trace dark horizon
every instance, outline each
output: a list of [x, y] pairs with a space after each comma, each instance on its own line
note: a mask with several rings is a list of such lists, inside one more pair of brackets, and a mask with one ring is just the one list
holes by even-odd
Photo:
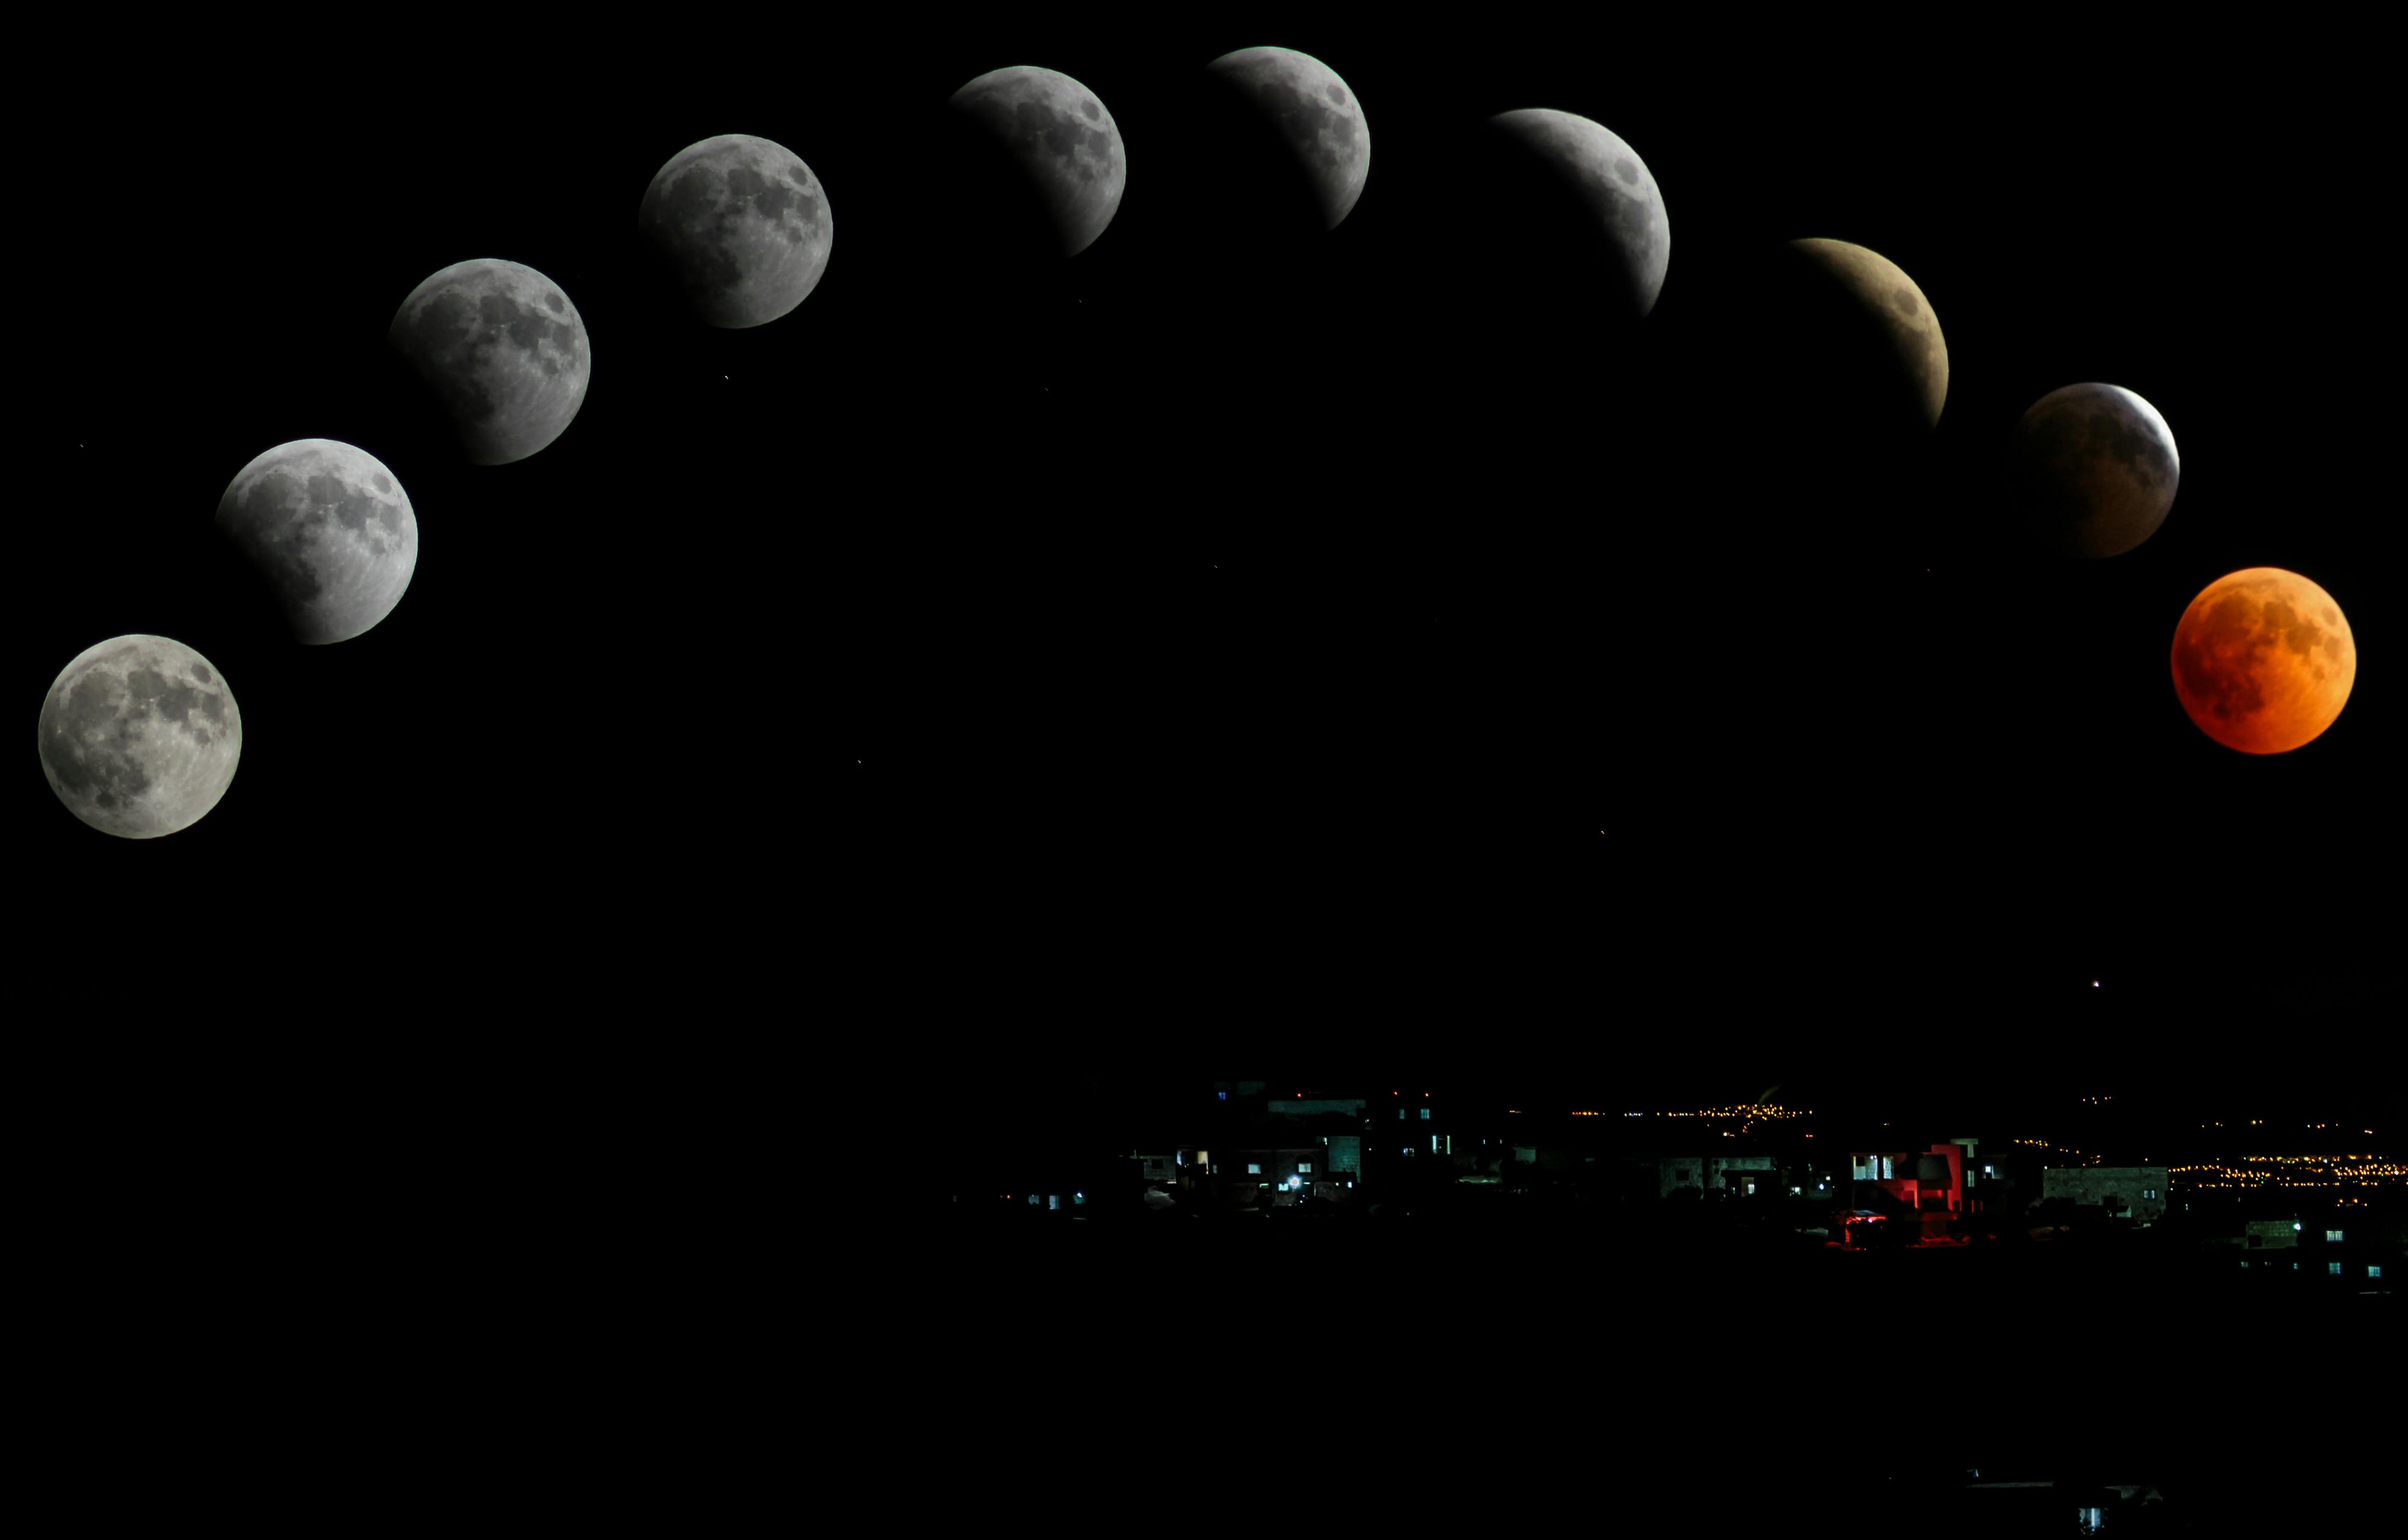
[[[1737, 1073], [1661, 1072], [1650, 1075], [1502, 1066], [1477, 1068], [1368, 1056], [1358, 1070], [1274, 1076], [1226, 1065], [1149, 1070], [996, 1065], [971, 1074], [948, 1064], [940, 1076], [912, 1082], [928, 1102], [967, 1112], [985, 1109], [1008, 1123], [1039, 1112], [1086, 1118], [1128, 1110], [1181, 1109], [1198, 1117], [1212, 1108], [1214, 1087], [1261, 1081], [1274, 1097], [1412, 1097], [1430, 1092], [1459, 1107], [1512, 1107], [1548, 1118], [1588, 1110], [1609, 1117], [1741, 1106], [1772, 1092], [1772, 1103], [1813, 1115], [1827, 1127], [1886, 1121], [1943, 1132], [1997, 1135], [2086, 1115], [2103, 1124], [2137, 1121], [2179, 1130], [2212, 1120], [2264, 1119], [2287, 1136], [2308, 1121], [2328, 1121], [2400, 1135], [2401, 1101], [2396, 1088], [2378, 1085], [2334, 1086], [2323, 1077], [2229, 1074], [2209, 1084], [2188, 1081], [2155, 1084], [2137, 1076], [2076, 1077], [2038, 1068], [2012, 1076], [1963, 1080], [1823, 1070], [1774, 1080]], [[2112, 1098], [2112, 1109], [2086, 1108], [2088, 1095]], [[1982, 1123], [2015, 1125], [2008, 1130], [1956, 1126]]]

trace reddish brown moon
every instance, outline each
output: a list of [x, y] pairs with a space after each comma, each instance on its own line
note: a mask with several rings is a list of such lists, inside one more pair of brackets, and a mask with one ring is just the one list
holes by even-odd
[[2194, 723], [2214, 741], [2243, 753], [2271, 756], [2297, 749], [2325, 733], [2343, 711], [2355, 681], [2354, 636], [2337, 604], [2317, 583], [2297, 574], [2272, 567], [2236, 570], [2210, 584], [2188, 604], [2176, 628], [2171, 659], [2177, 698]]

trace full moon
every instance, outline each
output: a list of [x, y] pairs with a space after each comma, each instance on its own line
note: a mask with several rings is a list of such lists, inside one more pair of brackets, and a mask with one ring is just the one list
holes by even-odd
[[62, 802], [83, 823], [110, 835], [141, 840], [172, 834], [198, 821], [219, 803], [234, 777], [241, 748], [241, 717], [226, 683], [196, 651], [170, 639], [136, 633], [100, 642], [75, 657], [57, 677], [45, 697], [38, 726], [40, 760], [46, 778]]
[[2062, 554], [2086, 557], [2114, 556], [2139, 546], [2159, 527], [2172, 506], [2179, 479], [2179, 461], [2171, 429], [2150, 402], [2120, 386], [2093, 382], [2067, 385], [2043, 396], [2025, 412], [2015, 430], [2009, 454], [2019, 511], [2043, 542]]
[[971, 79], [953, 94], [949, 104], [957, 120], [996, 150], [1042, 206], [1062, 256], [1075, 255], [1092, 244], [1111, 223], [1119, 206], [1125, 182], [1125, 155], [1117, 124], [1100, 101], [1075, 79], [1050, 69], [1022, 65], [994, 70]]
[[590, 349], [582, 318], [562, 291], [532, 267], [501, 259], [479, 258], [452, 265], [428, 277], [405, 299], [389, 327], [388, 343], [412, 369], [446, 416], [462, 452], [477, 465], [500, 465], [527, 458], [554, 441], [574, 419], [584, 398], [590, 371]]
[[2243, 753], [2272, 756], [2299, 748], [2327, 731], [2344, 709], [2354, 682], [2356, 662], [2353, 634], [2338, 605], [2320, 586], [2300, 575], [2278, 569], [2255, 567], [2222, 577], [2200, 593], [2184, 611], [2173, 640], [2171, 667], [2176, 694], [2190, 719], [2214, 741]]
[[1324, 229], [1334, 229], [1355, 206], [1368, 179], [1371, 144], [1360, 106], [1340, 78], [1317, 58], [1280, 47], [1254, 47], [1225, 54], [1206, 66], [1211, 75], [1230, 88], [1267, 123], [1275, 128], [1287, 153], [1312, 191]]
[[824, 192], [802, 159], [771, 140], [744, 135], [724, 135], [691, 145], [668, 161], [652, 179], [641, 200], [638, 222], [644, 239], [666, 260], [695, 313], [707, 324], [723, 328], [754, 327], [788, 314], [810, 295], [824, 272], [832, 246], [832, 217]]
[[280, 444], [257, 456], [238, 472], [222, 495], [216, 515], [216, 526], [264, 580], [296, 639], [310, 645], [341, 641], [366, 633], [393, 611], [411, 579], [418, 552], [417, 528], [410, 501], [386, 466], [364, 451], [335, 439], [306, 439]]

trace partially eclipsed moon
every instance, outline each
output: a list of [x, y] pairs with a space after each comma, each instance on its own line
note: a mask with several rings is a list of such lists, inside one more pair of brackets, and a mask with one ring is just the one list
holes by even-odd
[[2151, 403], [2124, 387], [2092, 382], [2065, 386], [2043, 396], [2027, 410], [2015, 428], [2010, 456], [2021, 512], [2042, 541], [2063, 554], [2092, 558], [2118, 554], [2139, 546], [2159, 527], [2172, 507], [2179, 479], [2179, 459], [2171, 429]]
[[170, 639], [136, 633], [102, 641], [78, 655], [57, 676], [45, 698], [38, 725], [40, 759], [46, 778], [62, 802], [83, 823], [110, 835], [142, 840], [171, 834], [197, 822], [217, 805], [234, 778], [241, 749], [241, 717], [225, 681], [194, 650]]
[[216, 525], [266, 583], [296, 639], [309, 644], [325, 644], [358, 637], [391, 613], [412, 578], [418, 550], [417, 525], [408, 497], [384, 464], [354, 446], [332, 439], [305, 439], [272, 447], [242, 468], [224, 491], [216, 514]]
[[1120, 204], [1125, 180], [1125, 155], [1117, 125], [1099, 99], [1076, 79], [1052, 69], [1022, 65], [990, 71], [964, 84], [950, 99], [951, 109], [1003, 153], [1025, 180], [1032, 195], [1041, 201], [1063, 255], [1074, 255], [1093, 243], [1111, 223]]
[[748, 135], [724, 135], [689, 146], [667, 162], [651, 181], [640, 203], [638, 221], [643, 237], [667, 262], [696, 316], [723, 329], [756, 326], [786, 315], [810, 295], [824, 271], [832, 245], [832, 218], [824, 192], [800, 157], [773, 141]]
[[558, 286], [531, 267], [503, 259], [482, 258], [455, 264], [429, 276], [408, 295], [390, 324], [388, 342], [414, 370], [448, 419], [462, 451], [472, 463], [490, 466], [518, 461], [538, 453], [562, 435], [583, 403], [590, 371], [590, 349], [581, 317]]
[[1950, 375], [1946, 347], [1935, 312], [1914, 280], [1885, 257], [1854, 243], [1817, 237], [1789, 241], [1788, 249], [1854, 303], [1869, 332], [1879, 335], [1910, 393], [1912, 405], [1927, 428], [1937, 425], [1944, 407]]
[[2185, 711], [2205, 734], [2229, 748], [2258, 756], [2286, 753], [2311, 741], [2329, 727], [2344, 709], [2355, 680], [2355, 653], [2353, 634], [2337, 604], [2319, 585], [2295, 573], [2268, 567], [2232, 572], [2201, 591], [2184, 611], [2173, 641], [2172, 662], [2174, 687]]
[[1371, 143], [1359, 104], [1336, 73], [1310, 55], [1278, 47], [1257, 47], [1236, 50], [1212, 61], [1207, 69], [1238, 92], [1264, 120], [1275, 126], [1296, 165], [1312, 188], [1325, 229], [1334, 229], [1354, 207], [1368, 180]]
[[1555, 108], [1527, 108], [1500, 113], [1486, 122], [1495, 142], [1512, 146], [1553, 179], [1563, 195], [1578, 202], [1609, 257], [1597, 268], [1597, 281], [1617, 290], [1621, 308], [1635, 319], [1648, 315], [1660, 294], [1669, 268], [1669, 221], [1660, 189], [1638, 153], [1612, 131], [1588, 119]]

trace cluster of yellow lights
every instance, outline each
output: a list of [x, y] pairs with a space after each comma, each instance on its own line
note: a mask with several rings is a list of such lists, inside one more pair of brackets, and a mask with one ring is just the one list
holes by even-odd
[[1739, 1123], [1736, 1130], [1723, 1130], [1725, 1138], [1746, 1132], [1757, 1122], [1773, 1122], [1796, 1120], [1813, 1115], [1812, 1109], [1793, 1109], [1775, 1104], [1742, 1103], [1732, 1106], [1683, 1112], [1661, 1112], [1654, 1115], [1674, 1117], [1697, 1117]]
[[2071, 1150], [2041, 1138], [2018, 1138], [2018, 1145], [2030, 1145], [2037, 1150], [2046, 1150], [2052, 1157], [2048, 1164], [2062, 1170], [2070, 1165], [2104, 1165], [2108, 1159], [2101, 1155], [2091, 1155], [2086, 1150]]
[[2408, 1180], [2408, 1166], [2372, 1155], [2245, 1156], [2238, 1163], [2208, 1162], [2170, 1168], [2170, 1174], [2183, 1175], [2187, 1185], [2203, 1187], [2327, 1187], [2346, 1184], [2377, 1184]]
[[[1773, 1104], [1741, 1104], [1729, 1107], [1677, 1112], [1657, 1112], [1652, 1115], [1677, 1117], [1697, 1117], [1739, 1121], [1742, 1130], [1753, 1122], [1789, 1120], [1812, 1115], [1811, 1109], [1791, 1109]], [[1610, 1114], [1589, 1109], [1572, 1110], [1570, 1116], [1602, 1116]], [[1642, 1117], [1650, 1115], [1643, 1112], [1626, 1112], [1621, 1115], [1627, 1117]], [[1508, 1109], [1509, 1113], [1518, 1113], [1519, 1109]]]

